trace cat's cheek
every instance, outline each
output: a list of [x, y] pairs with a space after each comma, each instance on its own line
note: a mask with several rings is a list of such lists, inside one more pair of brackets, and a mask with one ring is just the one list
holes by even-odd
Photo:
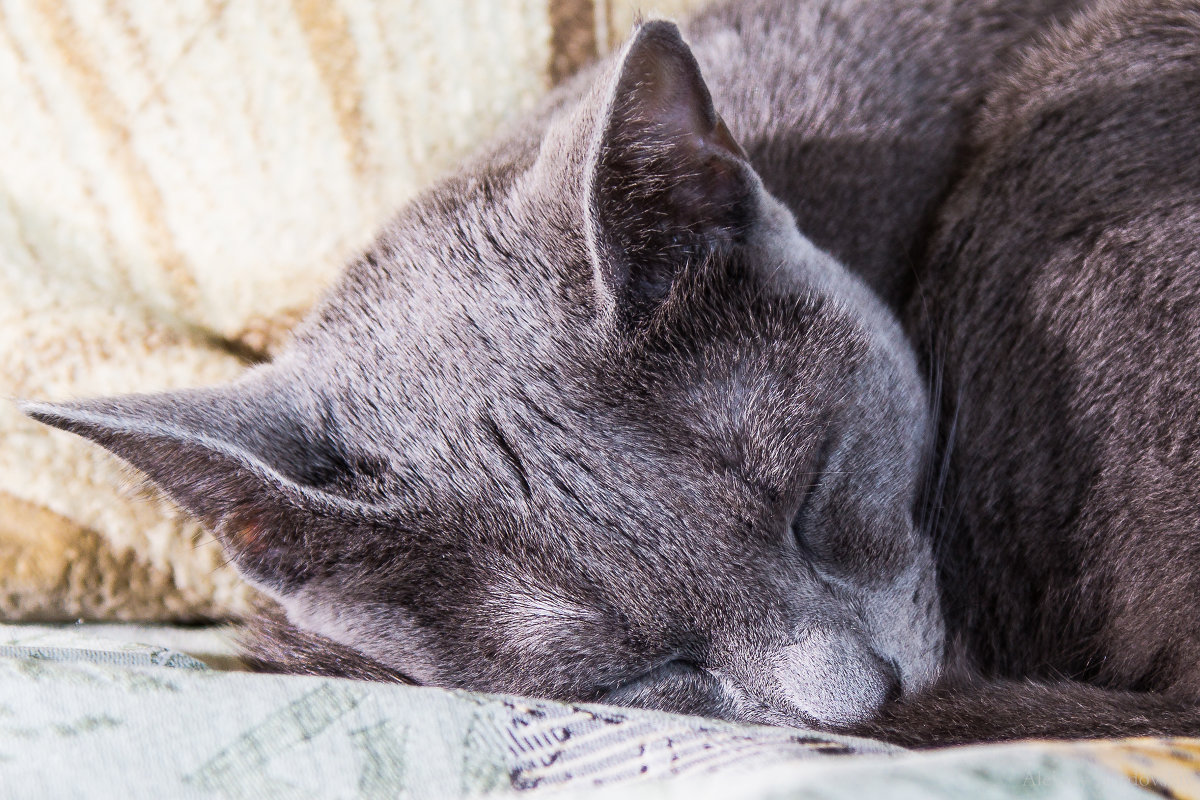
[[898, 667], [903, 695], [915, 694], [933, 684], [940, 675], [944, 664], [945, 626], [940, 607], [936, 582], [931, 563], [928, 567], [914, 568], [885, 590], [874, 592], [862, 605], [867, 610], [865, 621], [874, 649]]
[[443, 671], [421, 645], [422, 636], [416, 626], [406, 619], [406, 615], [398, 609], [373, 610], [353, 607], [354, 603], [341, 601], [335, 586], [313, 585], [314, 581], [293, 594], [280, 598], [279, 602], [291, 624], [329, 639], [339, 644], [360, 652], [383, 665], [401, 672], [418, 685], [447, 686]]

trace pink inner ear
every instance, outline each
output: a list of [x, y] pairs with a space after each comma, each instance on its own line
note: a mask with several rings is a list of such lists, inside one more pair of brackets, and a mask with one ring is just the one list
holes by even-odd
[[267, 550], [270, 544], [267, 527], [261, 520], [250, 517], [237, 518], [232, 524], [226, 526], [228, 543], [239, 555], [260, 556]]

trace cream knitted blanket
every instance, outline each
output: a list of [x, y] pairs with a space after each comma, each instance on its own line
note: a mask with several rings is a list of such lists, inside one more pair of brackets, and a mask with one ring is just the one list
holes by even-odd
[[[242, 615], [253, 601], [210, 538], [96, 447], [22, 419], [9, 398], [55, 399], [159, 390], [224, 381], [273, 351], [349, 255], [365, 244], [388, 214], [504, 121], [528, 108], [552, 83], [616, 44], [635, 18], [633, 0], [437, 0], [11, 0], [0, 7], [0, 382], [0, 619], [195, 619]], [[675, 16], [703, 0], [649, 0], [635, 4], [648, 14]]]

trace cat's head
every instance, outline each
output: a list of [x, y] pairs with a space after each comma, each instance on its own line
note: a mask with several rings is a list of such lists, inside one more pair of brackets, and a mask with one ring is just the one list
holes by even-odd
[[580, 100], [553, 117], [544, 132], [517, 137], [408, 206], [314, 311], [286, 353], [227, 387], [25, 408], [35, 419], [91, 438], [135, 466], [216, 532], [241, 573], [280, 601], [294, 625], [426, 684], [648, 706], [749, 720], [840, 726], [863, 719], [889, 696], [925, 686], [937, 671], [943, 643], [930, 551], [913, 520], [927, 432], [926, 403], [912, 357], [895, 323], [858, 281], [797, 233], [791, 215], [770, 197], [716, 111], [693, 56], [672, 24], [648, 23]]

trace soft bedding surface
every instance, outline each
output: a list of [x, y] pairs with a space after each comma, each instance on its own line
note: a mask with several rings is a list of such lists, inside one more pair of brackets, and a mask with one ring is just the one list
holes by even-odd
[[1069, 745], [1028, 743], [917, 754], [865, 740], [795, 730], [745, 726], [658, 713], [383, 684], [212, 669], [193, 655], [154, 642], [169, 641], [224, 660], [232, 653], [221, 631], [157, 628], [0, 626], [0, 798], [74, 797], [105, 798], [456, 798], [486, 794], [631, 798], [1049, 798], [1200, 797], [1200, 742], [1148, 740]]

